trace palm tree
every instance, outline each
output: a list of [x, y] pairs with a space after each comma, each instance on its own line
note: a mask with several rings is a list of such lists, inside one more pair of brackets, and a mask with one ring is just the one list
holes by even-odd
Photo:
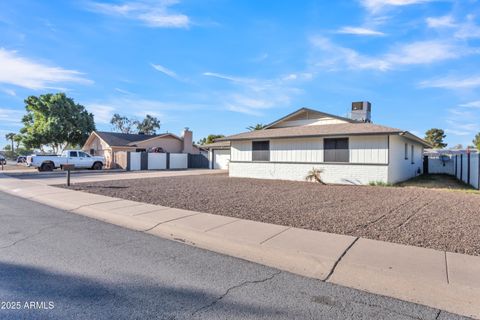
[[248, 130], [251, 131], [261, 130], [264, 129], [265, 125], [261, 124], [255, 124], [257, 125], [247, 127]]
[[14, 153], [14, 141], [16, 134], [14, 133], [8, 133], [5, 135], [5, 139], [8, 140], [12, 141], [11, 142], [12, 152], [12, 157]]

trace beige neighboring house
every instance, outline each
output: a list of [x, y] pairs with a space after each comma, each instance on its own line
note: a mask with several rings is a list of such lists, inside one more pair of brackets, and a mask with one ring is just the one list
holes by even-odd
[[351, 117], [342, 117], [307, 108], [302, 108], [268, 125], [263, 130], [251, 131], [229, 136], [215, 141], [230, 142], [228, 167], [230, 176], [266, 179], [304, 180], [312, 168], [321, 170], [321, 179], [327, 183], [350, 184], [367, 184], [371, 182], [396, 183], [416, 176], [423, 172], [423, 150], [431, 146], [424, 140], [407, 131], [371, 123], [371, 104], [367, 102], [353, 102]]
[[137, 134], [130, 134], [113, 132], [93, 131], [87, 140], [82, 149], [92, 155], [105, 156], [106, 168], [116, 168], [115, 157], [115, 152], [124, 151], [137, 152], [148, 151], [154, 148], [161, 148], [161, 152], [176, 153], [200, 154], [200, 148], [193, 144], [192, 132], [186, 128], [180, 136], [170, 133], [165, 133], [153, 135]]

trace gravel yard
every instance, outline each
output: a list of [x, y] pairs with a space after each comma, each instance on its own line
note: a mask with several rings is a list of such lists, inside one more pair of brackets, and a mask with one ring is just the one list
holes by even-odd
[[76, 184], [70, 188], [78, 190], [137, 201], [228, 216], [327, 232], [351, 235], [392, 242], [476, 255], [480, 255], [480, 195], [453, 191], [434, 190], [412, 187], [389, 187], [322, 185], [313, 183], [233, 178], [221, 174], [215, 175], [182, 176]]

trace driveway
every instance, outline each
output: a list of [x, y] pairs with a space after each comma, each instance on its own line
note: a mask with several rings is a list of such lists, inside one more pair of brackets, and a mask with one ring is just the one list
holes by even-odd
[[223, 174], [205, 175], [175, 176], [131, 180], [95, 182], [73, 185], [73, 189], [141, 202], [241, 218], [301, 228], [348, 235], [474, 255], [480, 255], [480, 195], [454, 191], [410, 187], [406, 188], [392, 187], [321, 185], [315, 183], [235, 178], [230, 178]]
[[2, 221], [0, 225], [0, 301], [20, 302], [20, 310], [0, 309], [0, 319], [433, 319], [464, 319], [458, 316], [430, 308], [298, 276], [256, 264], [118, 227], [11, 196], [0, 192], [0, 214]]

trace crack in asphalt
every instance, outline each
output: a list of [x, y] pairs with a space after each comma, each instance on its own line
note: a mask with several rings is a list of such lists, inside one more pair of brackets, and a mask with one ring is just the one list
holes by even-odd
[[278, 275], [282, 273], [282, 271], [278, 271], [263, 279], [259, 280], [248, 280], [241, 283], [237, 285], [231, 287], [226, 290], [225, 293], [220, 296], [210, 303], [197, 309], [191, 314], [192, 316], [215, 305], [216, 304], [228, 295], [231, 291], [242, 287], [250, 284], [254, 284], [263, 283], [271, 280]]
[[3, 249], [8, 248], [14, 246], [19, 243], [29, 239], [40, 234], [45, 230], [46, 230], [60, 225], [64, 223], [57, 223], [46, 226], [40, 229], [36, 232], [25, 237], [17, 240], [10, 244], [5, 246], [0, 247], [0, 249]]
[[438, 320], [440, 315], [442, 311], [443, 310], [438, 310], [437, 314], [436, 315], [435, 320]]
[[360, 238], [361, 237], [356, 237], [352, 243], [347, 247], [334, 264], [332, 268], [326, 277], [326, 278], [322, 281], [327, 282], [329, 279], [333, 274], [337, 266], [340, 262], [342, 259], [353, 246]]

